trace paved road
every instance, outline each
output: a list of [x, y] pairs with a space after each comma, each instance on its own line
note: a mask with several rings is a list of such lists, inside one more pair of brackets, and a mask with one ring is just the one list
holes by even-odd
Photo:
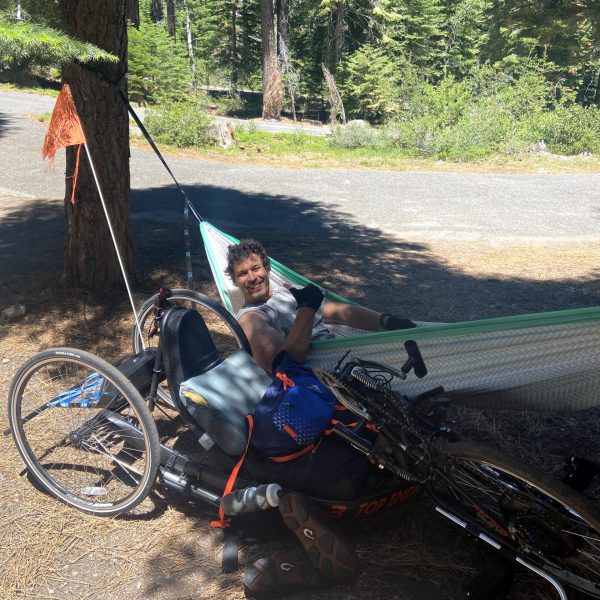
[[[56, 98], [27, 93], [0, 90], [0, 112], [16, 116], [31, 114], [37, 115], [52, 112]], [[317, 136], [327, 136], [332, 132], [328, 125], [314, 125], [303, 123], [268, 121], [253, 118], [252, 122], [254, 126], [261, 130], [273, 133], [291, 133], [300, 131]], [[222, 122], [231, 121], [236, 127], [248, 124], [248, 120], [223, 117], [217, 117], [216, 120]], [[135, 108], [136, 113], [143, 121], [145, 113], [144, 108]]]
[[[240, 223], [251, 225], [253, 218], [270, 219], [273, 226], [306, 233], [318, 223], [321, 228], [344, 222], [346, 226], [365, 226], [409, 241], [425, 241], [433, 239], [511, 240], [530, 241], [564, 240], [597, 241], [600, 212], [600, 174], [518, 175], [451, 173], [409, 173], [382, 171], [271, 168], [177, 157], [168, 157], [171, 167], [203, 215], [222, 226]], [[47, 125], [23, 118], [19, 113], [37, 113], [48, 98], [0, 91], [0, 192], [39, 198], [60, 198], [63, 193], [64, 153], [60, 152], [53, 172], [41, 161], [40, 150]], [[179, 196], [170, 189], [171, 181], [155, 156], [145, 150], [131, 149], [132, 188], [140, 193], [134, 195], [133, 211], [141, 218], [147, 210], [167, 220], [179, 219]]]

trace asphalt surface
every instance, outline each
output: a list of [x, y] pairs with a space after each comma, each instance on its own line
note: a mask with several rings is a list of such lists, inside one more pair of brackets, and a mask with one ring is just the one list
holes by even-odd
[[[512, 175], [463, 173], [410, 173], [383, 171], [275, 168], [216, 162], [170, 156], [167, 161], [201, 213], [218, 225], [226, 226], [240, 222], [240, 206], [259, 203], [271, 209], [261, 212], [261, 218], [272, 216], [273, 226], [306, 233], [319, 221], [321, 226], [328, 221], [362, 225], [405, 240], [424, 241], [435, 239], [464, 240], [503, 240], [536, 241], [561, 240], [597, 241], [600, 212], [600, 174]], [[47, 125], [20, 116], [48, 111], [54, 99], [13, 92], [0, 92], [0, 193], [13, 194], [24, 198], [61, 198], [63, 194], [64, 153], [60, 153], [53, 168], [42, 161], [40, 152]], [[168, 220], [180, 218], [180, 197], [172, 188], [172, 181], [153, 153], [133, 148], [131, 155], [132, 188], [139, 192], [133, 205], [134, 214], [150, 211]], [[241, 216], [251, 219], [254, 212], [251, 208]]]

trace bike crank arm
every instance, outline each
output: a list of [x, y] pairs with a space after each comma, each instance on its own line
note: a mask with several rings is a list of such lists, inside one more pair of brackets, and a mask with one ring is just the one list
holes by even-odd
[[567, 595], [562, 585], [548, 573], [526, 561], [519, 555], [513, 553], [490, 537], [479, 530], [479, 529], [446, 510], [438, 505], [435, 509], [436, 511], [451, 521], [464, 529], [470, 534], [487, 543], [495, 549], [509, 555], [512, 560], [528, 569], [544, 579], [553, 586], [561, 600], [568, 600]]

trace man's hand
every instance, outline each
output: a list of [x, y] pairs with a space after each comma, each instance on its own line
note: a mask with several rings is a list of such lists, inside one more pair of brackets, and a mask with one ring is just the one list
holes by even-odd
[[390, 331], [397, 330], [412, 328], [416, 327], [415, 323], [408, 319], [397, 317], [388, 313], [383, 313], [380, 317], [380, 325], [382, 329]]
[[302, 289], [298, 289], [293, 287], [289, 288], [290, 293], [293, 295], [297, 303], [297, 309], [304, 307], [312, 308], [315, 312], [318, 310], [324, 298], [324, 295], [320, 288], [313, 284], [309, 284]]

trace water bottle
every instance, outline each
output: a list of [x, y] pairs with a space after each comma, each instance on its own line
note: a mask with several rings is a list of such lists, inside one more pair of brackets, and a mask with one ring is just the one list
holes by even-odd
[[282, 493], [282, 489], [280, 485], [272, 483], [254, 487], [254, 486], [232, 492], [226, 495], [222, 498], [221, 505], [224, 513], [229, 516], [233, 516], [248, 512], [252, 512], [278, 506]]

